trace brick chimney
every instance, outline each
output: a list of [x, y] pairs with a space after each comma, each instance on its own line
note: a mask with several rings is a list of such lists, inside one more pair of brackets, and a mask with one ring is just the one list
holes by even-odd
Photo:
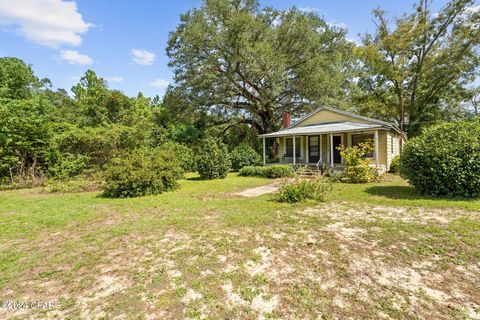
[[291, 123], [291, 117], [290, 112], [287, 112], [287, 111], [283, 113], [283, 118], [282, 120], [283, 128], [287, 128], [290, 127]]

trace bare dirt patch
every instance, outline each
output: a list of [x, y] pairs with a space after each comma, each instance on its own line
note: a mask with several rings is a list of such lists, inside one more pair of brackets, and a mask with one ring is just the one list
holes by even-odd
[[273, 193], [277, 191], [279, 187], [279, 183], [274, 183], [272, 184], [266, 185], [248, 189], [239, 192], [233, 193], [233, 195], [245, 197], [257, 197], [266, 194]]
[[211, 209], [195, 217], [192, 224], [181, 227], [156, 219], [157, 212], [146, 210], [144, 214], [153, 216], [154, 227], [149, 229], [140, 223], [133, 233], [126, 227], [146, 216], [111, 213], [96, 218], [97, 230], [88, 231], [88, 226], [75, 230], [70, 240], [65, 231], [43, 236], [48, 248], [38, 244], [43, 260], [20, 275], [17, 280], [0, 288], [0, 297], [5, 299], [50, 300], [58, 302], [57, 309], [44, 312], [29, 310], [10, 311], [0, 310], [0, 317], [41, 318], [128, 318], [133, 314], [146, 319], [213, 318], [267, 319], [318, 318], [361, 318], [480, 319], [480, 266], [476, 254], [478, 213], [457, 210], [376, 206], [354, 206], [348, 203], [329, 203], [306, 209], [301, 208], [274, 212], [270, 224], [226, 226], [221, 224], [221, 211], [215, 213], [220, 217], [212, 223]]

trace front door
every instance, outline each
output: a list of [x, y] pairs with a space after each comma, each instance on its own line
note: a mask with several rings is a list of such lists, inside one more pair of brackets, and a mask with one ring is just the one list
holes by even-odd
[[333, 136], [333, 159], [335, 164], [340, 164], [341, 162], [341, 155], [339, 150], [337, 150], [337, 146], [338, 147], [341, 145], [342, 141], [341, 136]]
[[319, 146], [320, 148], [319, 141], [319, 136], [309, 136], [308, 139], [309, 139], [308, 143], [309, 149], [308, 147], [309, 157], [309, 162], [312, 163], [316, 163], [319, 161], [320, 157]]

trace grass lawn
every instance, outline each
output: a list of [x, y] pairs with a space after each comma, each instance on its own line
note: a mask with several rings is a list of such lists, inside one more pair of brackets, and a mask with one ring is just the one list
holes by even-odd
[[435, 208], [458, 208], [470, 210], [480, 210], [480, 200], [450, 199], [440, 199], [427, 196], [423, 196], [416, 194], [415, 190], [403, 179], [395, 175], [387, 175], [385, 181], [377, 183], [357, 184], [350, 184], [340, 183], [336, 184], [337, 188], [330, 198], [332, 200], [340, 201], [344, 200], [352, 202], [375, 204], [382, 204], [392, 206], [419, 206]]
[[362, 185], [337, 184], [326, 203], [317, 204], [312, 202], [291, 205], [274, 202], [272, 194], [249, 199], [237, 196], [233, 192], [273, 182], [265, 179], [242, 177], [231, 174], [224, 180], [202, 181], [192, 174], [182, 181], [180, 190], [156, 196], [131, 199], [107, 199], [98, 197], [96, 192], [61, 194], [47, 194], [35, 189], [0, 192], [0, 301], [53, 301], [54, 307], [45, 310], [0, 308], [0, 318], [120, 318], [124, 319], [233, 318], [251, 319], [320, 318], [428, 318], [443, 319], [480, 317], [480, 201], [438, 200], [417, 196], [402, 179], [389, 177], [389, 181]]

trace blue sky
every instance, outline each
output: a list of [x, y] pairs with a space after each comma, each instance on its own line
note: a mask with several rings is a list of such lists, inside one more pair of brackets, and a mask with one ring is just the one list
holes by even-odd
[[[118, 0], [114, 1], [82, 0], [75, 2], [59, 0], [0, 0], [0, 56], [16, 56], [31, 64], [38, 77], [46, 77], [52, 80], [54, 86], [69, 90], [89, 68], [108, 80], [111, 88], [119, 89], [131, 96], [135, 95], [140, 91], [148, 96], [163, 95], [166, 85], [171, 81], [172, 73], [169, 69], [165, 49], [169, 31], [173, 30], [179, 22], [180, 14], [200, 5], [200, 0], [165, 1], [147, 0]], [[284, 9], [294, 6], [308, 10], [314, 10], [329, 22], [347, 27], [350, 39], [358, 39], [357, 35], [373, 31], [371, 11], [376, 8], [381, 7], [393, 17], [412, 10], [414, 1], [406, 0], [399, 1], [383, 0], [297, 0], [263, 0], [260, 5]], [[437, 0], [432, 3], [435, 12], [448, 1]]]

